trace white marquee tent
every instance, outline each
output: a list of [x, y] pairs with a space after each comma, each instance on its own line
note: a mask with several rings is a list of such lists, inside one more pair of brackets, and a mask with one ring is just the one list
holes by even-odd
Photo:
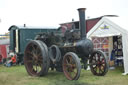
[[107, 37], [118, 36], [122, 36], [122, 41], [123, 51], [123, 55], [124, 69], [124, 74], [123, 72], [124, 75], [128, 74], [128, 31], [122, 28], [113, 22], [108, 19], [104, 17], [87, 33], [87, 37], [91, 39], [93, 37]]

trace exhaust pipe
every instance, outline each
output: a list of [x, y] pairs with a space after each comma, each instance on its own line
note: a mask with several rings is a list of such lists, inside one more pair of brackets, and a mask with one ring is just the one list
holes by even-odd
[[80, 8], [78, 9], [79, 15], [79, 21], [80, 19], [79, 23], [80, 33], [82, 41], [84, 39], [86, 39], [86, 25], [85, 16], [85, 12], [86, 8]]

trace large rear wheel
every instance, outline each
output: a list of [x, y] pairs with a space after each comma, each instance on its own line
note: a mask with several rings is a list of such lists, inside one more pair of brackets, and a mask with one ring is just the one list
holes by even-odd
[[49, 60], [47, 47], [42, 41], [36, 40], [32, 40], [34, 41], [30, 41], [26, 47], [24, 54], [24, 64], [29, 75], [34, 76], [42, 76], [46, 74], [47, 74], [49, 66]]

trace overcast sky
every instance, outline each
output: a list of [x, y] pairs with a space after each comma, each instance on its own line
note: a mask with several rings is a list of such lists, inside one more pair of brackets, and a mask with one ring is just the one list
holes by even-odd
[[128, 15], [128, 0], [0, 0], [0, 34], [2, 34], [6, 32], [8, 32], [8, 28], [12, 25], [18, 25], [23, 26], [23, 24], [26, 24], [28, 26], [47, 27], [55, 27], [55, 28], [59, 27], [60, 22], [61, 23], [68, 22], [72, 20], [73, 17], [76, 22], [79, 18], [78, 15], [78, 11], [75, 9], [82, 8], [87, 8], [86, 13], [86, 17], [95, 18], [93, 17], [98, 17], [104, 15], [117, 15], [122, 19], [117, 21], [122, 22], [126, 24], [122, 27], [125, 27], [125, 29], [128, 29], [124, 26], [127, 25]]

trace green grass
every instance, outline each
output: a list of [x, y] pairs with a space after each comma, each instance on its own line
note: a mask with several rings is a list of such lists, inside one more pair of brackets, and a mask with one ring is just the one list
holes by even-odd
[[116, 70], [108, 70], [110, 71], [106, 74], [108, 75], [102, 76], [95, 76], [89, 71], [82, 70], [81, 72], [81, 76], [80, 76], [79, 80], [75, 81], [71, 81], [66, 79], [63, 73], [54, 71], [49, 71], [48, 75], [47, 75], [43, 77], [32, 77], [28, 75], [24, 67], [25, 66], [17, 66], [9, 67], [5, 67], [1, 65], [0, 66], [0, 85], [128, 85], [128, 75], [124, 76], [121, 75], [123, 71], [121, 68], [117, 68]]

